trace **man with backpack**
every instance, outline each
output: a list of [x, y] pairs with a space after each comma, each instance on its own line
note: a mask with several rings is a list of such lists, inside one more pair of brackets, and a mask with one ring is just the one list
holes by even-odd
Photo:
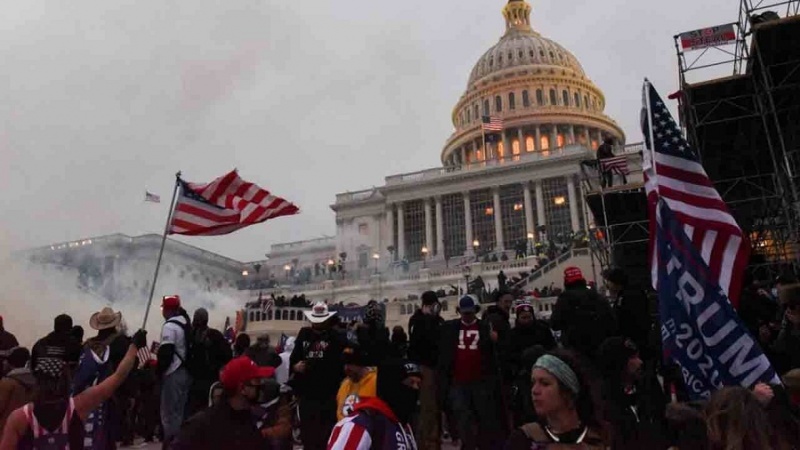
[[179, 432], [185, 417], [188, 396], [191, 385], [191, 379], [186, 362], [191, 359], [191, 332], [190, 323], [187, 313], [181, 306], [180, 296], [176, 295], [162, 297], [162, 315], [165, 320], [161, 333], [161, 340], [158, 355], [158, 374], [161, 379], [161, 418], [163, 434], [163, 448], [168, 449], [171, 441]]
[[561, 342], [564, 346], [580, 353], [593, 362], [598, 347], [606, 339], [613, 336], [616, 331], [616, 323], [613, 312], [607, 300], [598, 294], [596, 290], [588, 288], [586, 281], [580, 269], [576, 267], [567, 267], [564, 272], [564, 292], [560, 294], [554, 307], [550, 321], [551, 329], [562, 332]]
[[221, 332], [208, 326], [209, 316], [208, 311], [203, 308], [198, 308], [193, 315], [191, 341], [191, 353], [188, 368], [192, 381], [191, 389], [189, 397], [188, 417], [207, 408], [209, 392], [212, 385], [219, 380], [219, 372], [232, 358], [232, 350]]

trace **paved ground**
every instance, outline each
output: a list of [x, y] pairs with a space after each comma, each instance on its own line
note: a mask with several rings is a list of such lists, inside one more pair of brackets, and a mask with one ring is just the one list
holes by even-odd
[[[121, 447], [127, 449], [133, 449], [156, 450], [161, 450], [161, 443], [156, 444], [151, 444], [147, 445], [139, 446], [134, 445], [133, 447]], [[449, 442], [445, 442], [442, 446], [442, 450], [458, 450], [458, 447], [454, 446]], [[302, 447], [295, 447], [296, 450], [302, 449]]]

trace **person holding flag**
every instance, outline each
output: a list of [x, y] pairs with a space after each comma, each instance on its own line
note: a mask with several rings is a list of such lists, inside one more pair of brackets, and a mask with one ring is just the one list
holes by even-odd
[[775, 371], [734, 310], [739, 298], [744, 270], [749, 257], [749, 242], [700, 164], [698, 153], [686, 141], [667, 108], [651, 84], [645, 80], [642, 125], [648, 150], [644, 154], [645, 185], [647, 194], [650, 220], [650, 253], [652, 283], [658, 294], [664, 356], [680, 365], [689, 396], [695, 399], [708, 398], [715, 391], [725, 386], [739, 385], [750, 389], [759, 383], [780, 384]]

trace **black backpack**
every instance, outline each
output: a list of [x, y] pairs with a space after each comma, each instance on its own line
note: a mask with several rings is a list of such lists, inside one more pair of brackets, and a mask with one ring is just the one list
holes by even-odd
[[187, 318], [186, 323], [173, 319], [169, 319], [166, 323], [172, 323], [178, 325], [183, 330], [186, 349], [186, 353], [184, 359], [180, 356], [176, 348], [175, 355], [181, 362], [181, 367], [186, 367], [190, 374], [193, 375], [196, 369], [192, 367], [191, 362], [194, 360], [195, 346], [193, 342], [193, 334], [190, 322]]

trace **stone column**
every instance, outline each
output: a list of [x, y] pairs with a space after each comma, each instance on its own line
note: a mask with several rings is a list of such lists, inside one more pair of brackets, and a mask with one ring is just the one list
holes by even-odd
[[397, 248], [395, 244], [394, 229], [394, 204], [387, 204], [386, 216], [388, 239], [388, 243], [387, 247], [390, 246]]
[[524, 203], [523, 207], [525, 212], [526, 234], [527, 239], [527, 233], [533, 233], [536, 237], [534, 222], [531, 193], [530, 190], [530, 182], [524, 182], [523, 184]]
[[504, 246], [503, 231], [503, 227], [501, 209], [500, 188], [496, 186], [493, 190], [493, 212], [496, 240], [496, 250], [501, 252], [505, 250]]
[[591, 137], [591, 133], [590, 132], [589, 127], [584, 127], [584, 134], [586, 142], [586, 147], [590, 149], [594, 150], [592, 147]]
[[536, 125], [535, 129], [535, 133], [534, 150], [538, 152], [542, 150], [541, 141], [541, 130], [539, 125]]
[[576, 143], [575, 136], [575, 129], [574, 125], [570, 125], [569, 128], [569, 134], [570, 144], [574, 144]]
[[441, 196], [435, 196], [436, 228], [436, 256], [439, 258], [444, 258], [445, 254], [445, 248], [444, 233], [443, 224], [442, 201]]
[[405, 232], [404, 221], [404, 210], [403, 203], [399, 202], [397, 205], [397, 213], [398, 217], [397, 221], [398, 225], [398, 242], [397, 251], [398, 259], [401, 260], [405, 257], [406, 252], [405, 243], [405, 237], [404, 230]]
[[472, 243], [474, 238], [473, 237], [473, 232], [470, 202], [470, 197], [469, 192], [465, 192], [463, 195], [464, 210], [465, 218], [465, 228], [466, 248], [465, 255], [470, 256], [474, 255]]
[[552, 150], [558, 147], [558, 126], [554, 124], [551, 126], [550, 135], [551, 136], [550, 143], [550, 150]]
[[580, 225], [579, 221], [578, 204], [579, 199], [577, 198], [576, 193], [574, 181], [574, 177], [570, 175], [567, 176], [568, 199], [570, 211], [571, 223], [571, 227], [573, 232], [579, 231]]
[[465, 145], [460, 148], [461, 162], [462, 165], [466, 165], [467, 163], [467, 146]]
[[517, 133], [519, 144], [520, 154], [523, 154], [527, 152], [526, 144], [523, 130], [521, 127], [517, 129]]
[[424, 246], [428, 248], [429, 255], [432, 255], [434, 251], [433, 236], [433, 220], [431, 210], [431, 202], [429, 197], [424, 200], [424, 209], [425, 231], [425, 241]]
[[[503, 130], [501, 133], [503, 145], [503, 156], [500, 155], [499, 151], [496, 152], [495, 158], [498, 159], [504, 158], [503, 159], [510, 157], [512, 155], [512, 151], [508, 134], [507, 130]], [[499, 148], [499, 143], [498, 146]]]
[[543, 197], [542, 180], [535, 180], [535, 191], [537, 206], [537, 226], [546, 225], [546, 221], [544, 203]]

